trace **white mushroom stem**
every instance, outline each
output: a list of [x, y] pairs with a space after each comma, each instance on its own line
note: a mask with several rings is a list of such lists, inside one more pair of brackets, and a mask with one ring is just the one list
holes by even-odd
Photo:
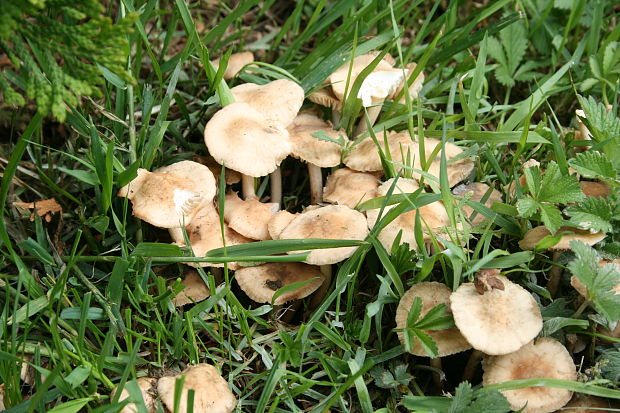
[[274, 172], [270, 174], [270, 201], [273, 203], [277, 203], [281, 208], [282, 204], [282, 180], [281, 169], [279, 166]]
[[311, 205], [317, 205], [323, 201], [323, 192], [322, 173], [320, 167], [311, 163], [308, 163], [308, 168], [309, 180], [311, 196]]
[[[381, 111], [382, 107], [382, 101], [380, 100], [375, 101], [374, 97], [372, 102], [377, 104], [366, 109], [366, 113], [368, 118], [368, 123], [372, 126], [374, 125]], [[368, 127], [366, 115], [361, 118], [358, 124], [355, 131], [354, 136], [356, 137], [360, 136], [368, 131]]]
[[474, 349], [471, 354], [465, 367], [463, 375], [463, 381], [467, 381], [471, 382], [472, 379], [476, 371], [477, 367], [484, 355], [481, 351]]
[[562, 253], [561, 251], [554, 251], [552, 259], [554, 264], [550, 271], [550, 276], [549, 280], [547, 284], [547, 289], [552, 297], [556, 295], [559, 285], [561, 277], [562, 269], [557, 263], [559, 260]]
[[[443, 388], [442, 377], [443, 373], [442, 370], [442, 366], [441, 359], [442, 358], [439, 357], [435, 358], [430, 358], [430, 366], [434, 369], [435, 369], [432, 374], [434, 384], [438, 389], [442, 389]], [[440, 371], [435, 371], [438, 370]]]
[[242, 174], [242, 191], [243, 199], [252, 199], [256, 198], [256, 194], [254, 184], [254, 179], [253, 177], [248, 175]]
[[321, 286], [318, 288], [312, 296], [310, 304], [310, 308], [314, 309], [318, 307], [326, 296], [332, 281], [332, 265], [321, 265], [320, 268], [321, 273], [325, 276], [325, 279]]

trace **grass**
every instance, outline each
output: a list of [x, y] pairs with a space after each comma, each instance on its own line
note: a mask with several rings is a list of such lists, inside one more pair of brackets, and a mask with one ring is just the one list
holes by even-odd
[[[619, 381], [601, 373], [598, 351], [614, 347], [597, 339], [595, 326], [605, 322], [593, 311], [571, 319], [575, 294], [565, 282], [557, 299], [552, 301], [545, 285], [552, 254], [521, 251], [517, 244], [527, 229], [540, 224], [540, 216], [523, 217], [515, 203], [526, 195], [518, 185], [515, 196], [504, 190], [521, 177], [524, 160], [556, 161], [565, 174], [576, 153], [574, 110], [579, 107], [575, 93], [593, 96], [596, 101], [617, 105], [619, 59], [610, 47], [619, 39], [618, 6], [603, 0], [558, 1], [504, 0], [490, 2], [351, 0], [204, 2], [106, 1], [109, 14], [119, 18], [134, 11], [138, 13], [133, 32], [127, 35], [132, 52], [126, 67], [136, 80], [133, 84], [106, 72], [101, 98], [85, 99], [69, 111], [63, 125], [25, 108], [2, 107], [3, 114], [1, 209], [0, 379], [5, 385], [4, 403], [10, 412], [76, 411], [117, 412], [123, 405], [109, 395], [114, 386], [126, 384], [131, 394], [137, 394], [132, 378], [181, 370], [186, 365], [205, 361], [218, 366], [238, 399], [237, 411], [260, 412], [402, 412], [414, 409], [416, 396], [440, 410], [448, 402], [434, 386], [428, 360], [407, 354], [394, 332], [394, 313], [400, 296], [412, 283], [435, 279], [455, 289], [482, 268], [500, 268], [535, 294], [548, 321], [562, 313], [564, 325], [548, 335], [564, 340], [567, 334], [593, 333], [583, 357], [582, 381], [534, 380], [495, 385], [500, 390], [544, 384], [609, 398], [620, 398]], [[458, 142], [475, 160], [475, 180], [502, 190], [504, 202], [489, 208], [471, 201], [476, 212], [494, 220], [482, 228], [468, 228], [474, 237], [462, 246], [459, 239], [443, 240], [445, 251], [432, 255], [423, 248], [395, 248], [390, 256], [375, 237], [397, 215], [441, 198], [455, 224], [464, 220], [444, 177], [426, 179], [433, 193], [385, 196], [360, 205], [360, 210], [394, 204], [350, 259], [338, 266], [333, 287], [318, 309], [291, 325], [279, 322], [270, 305], [254, 305], [236, 286], [232, 272], [224, 271], [226, 282], [218, 286], [211, 272], [199, 270], [213, 293], [209, 299], [185, 309], [174, 308], [171, 299], [180, 287], [169, 284], [187, 270], [181, 262], [301, 260], [304, 255], [272, 256], [286, 251], [340, 245], [334, 241], [268, 241], [215, 251], [202, 258], [190, 258], [184, 249], [170, 245], [167, 234], [131, 217], [131, 203], [114, 195], [141, 167], [149, 170], [207, 152], [201, 135], [207, 120], [231, 98], [227, 86], [208, 60], [239, 50], [251, 50], [263, 64], [241, 74], [232, 84], [287, 78], [299, 81], [308, 95], [350, 56], [377, 50], [394, 55], [399, 62], [416, 62], [426, 78], [420, 100], [385, 104], [374, 138], [381, 140], [383, 128], [416, 131], [420, 135]], [[310, 203], [304, 165], [290, 158], [285, 161], [284, 207], [297, 212]], [[33, 222], [11, 202], [53, 198], [64, 208], [50, 223], [35, 214]], [[466, 355], [446, 358], [444, 391], [452, 392], [460, 381]], [[340, 124], [350, 133], [363, 109], [352, 96], [345, 102]], [[508, 87], [500, 71], [514, 75], [526, 62], [534, 62], [533, 74]], [[610, 256], [619, 251], [620, 234], [615, 228], [599, 249]], [[527, 40], [521, 53], [517, 41], [499, 33], [520, 24]], [[35, 367], [31, 385], [19, 381], [22, 363]], [[517, 62], [501, 62], [491, 37], [499, 43]], [[388, 174], [399, 161], [386, 156]], [[354, 92], [361, 86], [361, 78], [348, 86]]]

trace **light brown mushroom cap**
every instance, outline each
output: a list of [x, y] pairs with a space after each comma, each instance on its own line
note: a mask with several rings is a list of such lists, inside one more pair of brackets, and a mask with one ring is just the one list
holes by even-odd
[[[206, 203], [201, 206], [196, 214], [192, 223], [186, 227], [186, 230], [194, 255], [198, 257], [205, 256], [208, 251], [214, 249], [223, 247], [222, 235], [219, 215], [212, 203]], [[252, 242], [253, 241], [243, 236], [231, 229], [228, 225], [224, 224], [224, 233], [226, 241], [226, 246], [230, 246]], [[183, 233], [180, 228], [169, 229], [171, 237], [176, 244], [181, 246], [185, 245]], [[193, 266], [212, 267], [224, 267], [224, 263], [212, 263], [203, 262], [199, 263], [189, 263], [187, 264]], [[231, 261], [228, 268], [235, 269], [237, 265]]]
[[[156, 399], [154, 396], [154, 391], [157, 385], [157, 379], [148, 377], [137, 378], [136, 382], [141, 392], [145, 407], [149, 413], [156, 413]], [[138, 408], [135, 403], [129, 403], [122, 409], [121, 409], [119, 413], [138, 413]], [[119, 397], [119, 403], [131, 397], [129, 393], [124, 386]], [[115, 388], [110, 395], [110, 399], [114, 398], [117, 388]]]
[[[368, 234], [366, 220], [363, 214], [344, 205], [330, 205], [305, 211], [294, 218], [291, 222], [279, 235], [279, 239], [304, 239], [311, 238], [349, 240], [363, 240]], [[320, 265], [334, 264], [350, 257], [358, 247], [340, 247], [336, 248], [311, 250], [306, 260], [307, 264]], [[289, 254], [303, 252], [307, 251], [291, 251]]]
[[[380, 171], [383, 169], [377, 146], [371, 138], [367, 137], [353, 147], [344, 158], [344, 162], [346, 166], [354, 170], [363, 172], [374, 171]], [[408, 151], [413, 158], [419, 152], [415, 143], [408, 134], [392, 132], [388, 132], [387, 136], [388, 146], [391, 158], [397, 162], [401, 162], [406, 157]], [[383, 134], [378, 134], [377, 138], [379, 145], [384, 152], [386, 152]]]
[[376, 176], [368, 173], [360, 172], [347, 168], [342, 168], [333, 172], [327, 179], [326, 185], [323, 191], [323, 201], [335, 204], [346, 205], [352, 208], [359, 204], [375, 197], [379, 182]]
[[[351, 69], [350, 78], [349, 73], [350, 61], [348, 61], [328, 77], [335, 96], [341, 101], [344, 101], [345, 94], [345, 90], [347, 83], [347, 78], [349, 79], [348, 84], [349, 91], [350, 90], [361, 71], [371, 64], [376, 57], [376, 53], [370, 53], [358, 56], [353, 59], [353, 63]], [[384, 57], [372, 71], [391, 70], [393, 65]]]
[[281, 295], [274, 301], [274, 305], [280, 305], [290, 301], [305, 298], [319, 288], [323, 282], [325, 278], [318, 267], [302, 263], [293, 262], [289, 263], [284, 262], [282, 263], [269, 263], [258, 266], [241, 268], [235, 272], [235, 277], [241, 289], [254, 301], [260, 303], [271, 303], [273, 297], [276, 291], [285, 286], [295, 283], [310, 280], [303, 286], [295, 290], [286, 292]]
[[558, 413], [603, 413], [611, 410], [607, 409], [618, 408], [611, 405], [611, 400], [580, 393], [574, 393], [572, 398], [569, 403], [564, 406]]
[[[483, 381], [483, 386], [514, 380], [537, 378], [551, 378], [576, 381], [577, 377], [576, 369], [573, 360], [564, 346], [556, 340], [546, 337], [531, 342], [511, 354], [485, 358], [482, 364], [484, 370]], [[523, 413], [548, 413], [560, 408], [567, 404], [571, 398], [572, 392], [564, 389], [548, 387], [529, 387], [522, 389], [503, 391], [502, 393], [507, 399], [513, 410], [518, 410], [524, 407]]]
[[[495, 189], [491, 189], [487, 184], [476, 182], [467, 184], [459, 185], [452, 190], [453, 194], [459, 197], [469, 197], [470, 201], [481, 202], [484, 197], [489, 190], [492, 190], [483, 204], [490, 209], [494, 202], [502, 202], [502, 197], [500, 192]], [[464, 204], [459, 206], [459, 208], [462, 212], [463, 216], [468, 220], [474, 212], [474, 209], [468, 205]], [[485, 216], [479, 213], [478, 212], [472, 221], [472, 225], [478, 225], [487, 220]]]
[[279, 210], [279, 203], [262, 203], [257, 199], [248, 199], [244, 200], [240, 199], [236, 193], [232, 191], [225, 196], [224, 216], [225, 220], [230, 227], [243, 236], [255, 240], [267, 240], [271, 239], [268, 230], [268, 223], [274, 214]]
[[269, 123], [276, 123], [285, 128], [293, 122], [303, 103], [304, 97], [304, 92], [303, 88], [293, 81], [285, 79], [279, 79], [263, 85], [259, 85], [251, 83], [242, 84], [232, 88], [231, 91], [236, 102], [241, 102], [246, 103], [265, 117]]
[[581, 181], [579, 182], [582, 192], [588, 197], [606, 197], [611, 195], [611, 189], [608, 184], [603, 182], [589, 181]]
[[177, 228], [190, 222], [201, 202], [205, 199], [203, 194], [209, 195], [210, 191], [207, 187], [207, 192], [196, 192], [194, 184], [183, 177], [172, 174], [150, 172], [144, 169], [138, 169], [138, 174], [136, 178], [120, 189], [118, 196], [127, 197], [132, 203], [132, 214], [142, 220], [160, 228]]
[[503, 284], [505, 290], [497, 289], [492, 289], [480, 295], [473, 283], [462, 283], [450, 297], [451, 308], [453, 312], [455, 323], [463, 335], [474, 348], [490, 355], [508, 354], [517, 350], [537, 336], [543, 325], [540, 309], [530, 293], [517, 284], [513, 283], [504, 276], [495, 277]]
[[214, 175], [208, 167], [200, 163], [188, 160], [174, 163], [170, 165], [158, 168], [153, 172], [156, 173], [171, 174], [185, 179], [191, 184], [191, 190], [200, 194], [202, 199], [206, 202], [210, 202], [214, 199], [216, 192], [216, 181]]
[[[242, 52], [231, 54], [228, 61], [227, 66], [224, 72], [223, 77], [225, 80], [229, 80], [233, 78], [248, 64], [254, 62], [254, 56], [252, 52]], [[217, 71], [219, 68], [220, 59], [219, 58], [211, 61]]]
[[[588, 231], [566, 227], [561, 227], [558, 232], [570, 231], [571, 232], [563, 235], [558, 243], [548, 250], [570, 250], [570, 241], [575, 240], [581, 241], [591, 246], [601, 241], [605, 238], [606, 234], [602, 232], [592, 233]], [[528, 231], [519, 243], [520, 248], [524, 250], [533, 250], [539, 242], [547, 236], [553, 235], [545, 226], [538, 226]]]
[[296, 117], [292, 124], [288, 127], [289, 137], [292, 147], [292, 156], [323, 168], [338, 166], [340, 163], [342, 150], [341, 146], [335, 143], [321, 140], [312, 136], [313, 133], [320, 131], [324, 132], [330, 137], [336, 140], [341, 136], [348, 141], [345, 132], [332, 129], [331, 125], [314, 115], [306, 113], [302, 113]]
[[206, 125], [204, 133], [204, 138], [210, 154], [219, 163], [227, 167], [253, 177], [258, 177], [267, 175], [275, 170], [283, 159], [291, 152], [291, 147], [288, 137], [288, 132], [279, 124], [268, 121], [248, 104], [239, 102], [228, 105], [216, 113]]
[[[208, 167], [213, 174], [217, 183], [221, 174], [222, 165], [217, 162], [212, 156], [204, 156], [196, 155], [192, 157], [193, 160], [202, 164]], [[224, 173], [226, 185], [230, 185], [241, 182], [241, 175], [239, 172], [232, 169], [226, 168]]]
[[317, 90], [309, 95], [308, 98], [311, 102], [318, 104], [322, 106], [328, 107], [338, 112], [342, 112], [342, 103], [336, 96], [330, 86], [328, 86]]
[[[412, 286], [402, 297], [398, 305], [396, 312], [396, 324], [397, 328], [402, 329], [406, 328], [408, 314], [413, 304], [415, 297], [419, 297], [422, 301], [422, 308], [419, 319], [423, 318], [427, 312], [438, 305], [443, 304], [447, 306], [449, 312], [449, 299], [451, 291], [446, 285], [436, 282], [422, 282]], [[466, 341], [457, 328], [451, 328], [442, 330], [424, 330], [424, 332], [430, 336], [438, 347], [438, 356], [441, 357], [461, 352], [471, 348], [470, 344]], [[415, 340], [412, 348], [411, 353], [418, 356], [429, 357], [419, 340]], [[398, 332], [398, 337], [404, 346], [405, 340], [404, 332]]]
[[[422, 88], [425, 77], [423, 73], [421, 72], [412, 83], [409, 87], [408, 90], [411, 100], [415, 100]], [[404, 66], [408, 71], [408, 79], [410, 74], [414, 71], [416, 67], [416, 63], [410, 63]], [[404, 82], [396, 91], [391, 98], [394, 99], [399, 95], [404, 86]], [[406, 98], [404, 94], [403, 95], [398, 102], [402, 104], [406, 104]]]
[[185, 288], [176, 295], [172, 300], [173, 304], [178, 307], [204, 300], [210, 296], [210, 291], [196, 270], [191, 270], [185, 275], [183, 280], [181, 283]]
[[[474, 168], [474, 164], [472, 160], [468, 158], [464, 158], [457, 161], [450, 162], [451, 160], [461, 154], [463, 151], [460, 147], [450, 142], [447, 142], [443, 148], [446, 154], [448, 182], [451, 187], [466, 179]], [[440, 174], [441, 156], [441, 151], [438, 151], [436, 156], [433, 158], [428, 171], [429, 174], [439, 179]], [[441, 145], [441, 140], [433, 138], [425, 138], [425, 157], [428, 162], [437, 145]], [[411, 151], [415, 156], [414, 168], [418, 169], [422, 169], [421, 163], [418, 154], [419, 151], [416, 146], [416, 152]], [[421, 175], [414, 171], [412, 174], [415, 179], [420, 179]]]
[[193, 411], [204, 413], [229, 413], [233, 411], [236, 405], [236, 398], [230, 390], [226, 381], [212, 365], [203, 363], [197, 365], [188, 367], [180, 374], [176, 376], [168, 376], [160, 378], [157, 387], [159, 396], [166, 408], [173, 412], [174, 406], [175, 382], [183, 376], [185, 377], [182, 388], [178, 412], [188, 412], [188, 391], [191, 389], [195, 391], [194, 396]]
[[285, 210], [281, 210], [273, 215], [268, 223], [268, 231], [272, 239], [278, 239], [281, 233], [291, 222], [298, 214], [293, 214]]

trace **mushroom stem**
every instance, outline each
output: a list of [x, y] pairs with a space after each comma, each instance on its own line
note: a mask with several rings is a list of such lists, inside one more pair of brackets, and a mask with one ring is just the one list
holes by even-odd
[[[430, 365], [434, 370], [432, 374], [433, 378], [433, 381], [435, 385], [438, 389], [442, 389], [443, 388], [442, 377], [443, 376], [441, 359], [442, 358], [439, 357], [435, 358], [430, 358]], [[435, 371], [438, 370], [440, 371]]]
[[248, 175], [242, 174], [242, 193], [243, 199], [251, 199], [256, 198], [256, 194], [254, 184], [254, 179], [253, 177]]
[[285, 323], [290, 324], [294, 317], [297, 313], [301, 305], [301, 300], [294, 300], [287, 304], [280, 305], [278, 306], [274, 306], [274, 312], [273, 310], [274, 315], [278, 316], [279, 321]]
[[314, 309], [318, 307], [326, 296], [331, 284], [332, 278], [332, 265], [321, 265], [320, 268], [321, 273], [325, 276], [325, 280], [312, 296], [310, 304], [310, 308]]
[[215, 284], [217, 285], [222, 282], [223, 278], [223, 268], [221, 267], [212, 267], [211, 266], [210, 271], [214, 278]]
[[546, 287], [552, 298], [556, 295], [559, 285], [561, 277], [562, 270], [560, 266], [556, 265], [561, 255], [561, 251], [554, 251], [552, 259], [554, 264], [550, 271], [550, 277]]
[[472, 379], [476, 371], [478, 365], [484, 355], [481, 351], [474, 349], [471, 354], [465, 367], [463, 375], [463, 381], [467, 381], [471, 382]]
[[[382, 104], [378, 104], [375, 106], [369, 107], [366, 112], [370, 126], [374, 125], [380, 113], [382, 108]], [[359, 122], [353, 135], [357, 137], [367, 132], [368, 131], [368, 127], [366, 119], [366, 116], [363, 116]]]
[[336, 109], [332, 109], [332, 124], [334, 128], [334, 129], [339, 128], [340, 124], [341, 117], [341, 113], [337, 110]]
[[280, 209], [282, 206], [282, 181], [281, 168], [277, 167], [275, 171], [270, 174], [270, 202], [278, 204]]
[[320, 167], [311, 163], [308, 163], [308, 168], [309, 180], [311, 196], [311, 204], [314, 205], [321, 203], [323, 200], [323, 196], [322, 173]]

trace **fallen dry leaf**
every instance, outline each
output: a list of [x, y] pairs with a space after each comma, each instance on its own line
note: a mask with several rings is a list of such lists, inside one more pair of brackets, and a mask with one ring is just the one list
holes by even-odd
[[30, 221], [34, 221], [35, 217], [35, 213], [41, 217], [45, 219], [46, 222], [50, 222], [53, 214], [57, 212], [62, 214], [62, 208], [60, 204], [53, 198], [49, 199], [33, 202], [29, 203], [21, 202], [14, 202], [13, 205], [20, 208], [29, 209], [34, 209], [30, 217]]

